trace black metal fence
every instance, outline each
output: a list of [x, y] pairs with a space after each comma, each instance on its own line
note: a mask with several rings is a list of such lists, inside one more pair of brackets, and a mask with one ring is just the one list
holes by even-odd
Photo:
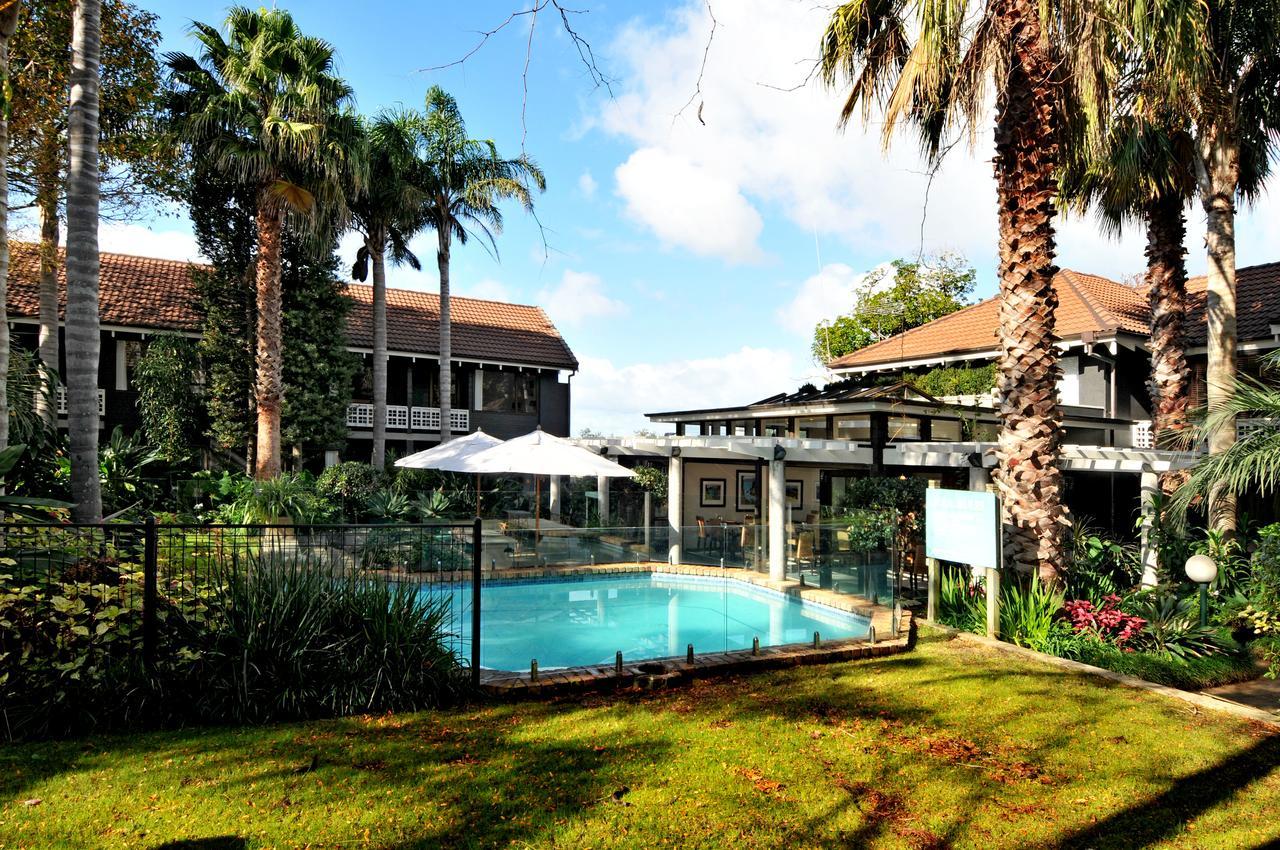
[[140, 620], [142, 654], [150, 662], [172, 623], [216, 608], [209, 603], [226, 597], [237, 582], [251, 581], [257, 576], [303, 574], [412, 585], [441, 612], [443, 640], [462, 663], [469, 665], [473, 682], [479, 682], [481, 529], [479, 520], [464, 523], [335, 525], [161, 525], [150, 519], [144, 524], [0, 524], [0, 554], [10, 562], [0, 567], [14, 588], [49, 594], [54, 607], [92, 606], [94, 615], [79, 627], [89, 631], [76, 637], [93, 642], [96, 652], [136, 651], [137, 641], [121, 641], [121, 633]]

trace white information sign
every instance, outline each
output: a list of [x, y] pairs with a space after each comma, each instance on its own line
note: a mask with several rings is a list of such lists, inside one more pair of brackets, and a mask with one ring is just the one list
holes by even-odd
[[925, 553], [927, 557], [985, 568], [1000, 568], [998, 538], [999, 531], [998, 504], [995, 493], [931, 488], [926, 491], [925, 524]]

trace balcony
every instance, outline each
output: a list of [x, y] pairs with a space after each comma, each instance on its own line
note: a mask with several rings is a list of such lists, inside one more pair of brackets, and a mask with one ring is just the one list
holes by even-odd
[[[386, 429], [393, 431], [407, 431], [436, 433], [440, 431], [440, 409], [432, 407], [411, 407], [396, 405], [388, 405], [386, 411]], [[370, 430], [373, 426], [373, 405], [366, 403], [353, 403], [348, 406], [346, 420], [348, 427], [354, 430]], [[470, 428], [470, 411], [465, 409], [455, 409], [450, 411], [450, 428], [452, 432], [468, 432]]]
[[[1242, 417], [1236, 419], [1236, 434], [1237, 440], [1242, 440], [1260, 431], [1269, 431], [1280, 427], [1280, 420], [1269, 418], [1250, 418]], [[1142, 449], [1154, 448], [1154, 438], [1151, 421], [1139, 421], [1132, 424], [1132, 447]], [[1204, 451], [1206, 447], [1203, 439], [1194, 448], [1199, 451]]]
[[[65, 386], [59, 386], [56, 395], [56, 411], [58, 416], [66, 416], [68, 412], [67, 407], [67, 394]], [[106, 391], [103, 389], [97, 389], [97, 400], [98, 416], [101, 417], [105, 416], [106, 398]]]

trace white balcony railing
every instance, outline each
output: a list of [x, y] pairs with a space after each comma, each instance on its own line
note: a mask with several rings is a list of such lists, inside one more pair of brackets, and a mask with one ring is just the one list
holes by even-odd
[[[390, 430], [403, 431], [440, 432], [440, 412], [438, 408], [430, 407], [410, 407], [394, 405], [388, 405], [386, 413], [386, 427]], [[373, 404], [353, 403], [348, 406], [346, 419], [347, 427], [358, 430], [370, 430], [373, 424]], [[466, 432], [470, 430], [469, 410], [455, 410], [450, 412], [450, 424], [452, 432]]]
[[[1243, 439], [1259, 431], [1280, 429], [1280, 420], [1269, 418], [1238, 418], [1236, 422], [1237, 439]], [[1142, 449], [1154, 448], [1154, 438], [1151, 421], [1139, 421], [1132, 424], [1132, 447]], [[1195, 446], [1196, 450], [1202, 451], [1206, 448], [1203, 441]]]
[[1132, 431], [1131, 444], [1133, 448], [1142, 449], [1150, 449], [1154, 447], [1154, 442], [1151, 421], [1139, 421], [1132, 424]]
[[[58, 415], [66, 416], [68, 412], [67, 403], [67, 395], [65, 386], [59, 386], [56, 395], [56, 411]], [[105, 416], [105, 390], [97, 389], [97, 399], [98, 415], [101, 417]]]

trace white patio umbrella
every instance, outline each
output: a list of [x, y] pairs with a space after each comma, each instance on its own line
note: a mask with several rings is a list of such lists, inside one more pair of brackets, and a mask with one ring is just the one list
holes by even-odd
[[[503, 441], [484, 433], [481, 429], [431, 448], [408, 455], [395, 461], [395, 466], [402, 468], [421, 469], [432, 469], [455, 472], [470, 472], [464, 466], [468, 459], [480, 453], [500, 445]], [[480, 488], [478, 480], [476, 486], [476, 515], [480, 516]]]
[[632, 471], [621, 465], [570, 441], [544, 432], [540, 428], [530, 433], [504, 442], [499, 445], [473, 455], [460, 462], [458, 470], [482, 474], [531, 474], [535, 476], [535, 533], [540, 532], [540, 484], [542, 475], [580, 476], [632, 477]]

